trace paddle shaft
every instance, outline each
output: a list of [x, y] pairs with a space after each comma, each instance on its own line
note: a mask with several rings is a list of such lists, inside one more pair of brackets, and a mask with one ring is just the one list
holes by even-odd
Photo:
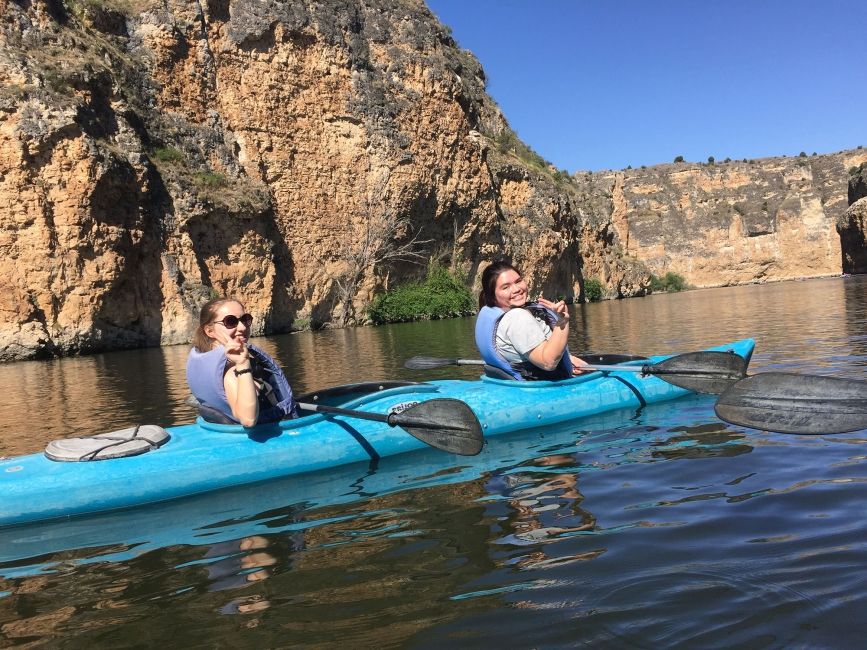
[[[658, 373], [665, 372], [664, 370], [658, 371], [651, 371], [652, 366], [645, 365], [641, 366], [609, 366], [598, 363], [589, 363], [585, 366], [580, 367], [586, 370], [611, 370], [629, 372], [639, 372], [648, 375], [652, 373]], [[482, 366], [486, 363], [480, 359], [454, 359], [454, 364], [448, 364], [446, 365], [465, 366]], [[684, 372], [680, 371], [681, 375]]]
[[[590, 363], [579, 367], [585, 370], [627, 372], [640, 373], [644, 375], [669, 374], [706, 374], [707, 371], [701, 369], [691, 370], [687, 369], [667, 370], [656, 365], [645, 364], [641, 365], [610, 365]], [[485, 365], [485, 361], [478, 359], [442, 359], [444, 365], [456, 365], [460, 366], [467, 365]]]
[[393, 415], [387, 415], [324, 405], [305, 403], [297, 403], [300, 409], [321, 413], [326, 413], [338, 415], [342, 415], [355, 418], [381, 422], [387, 423], [390, 426], [397, 426], [389, 420]]

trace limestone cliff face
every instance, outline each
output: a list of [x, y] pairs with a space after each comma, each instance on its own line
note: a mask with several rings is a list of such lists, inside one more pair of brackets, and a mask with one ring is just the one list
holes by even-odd
[[681, 274], [693, 286], [706, 287], [840, 274], [843, 255], [837, 223], [845, 215], [848, 169], [867, 160], [866, 151], [857, 150], [819, 156], [768, 159], [707, 165], [680, 163], [602, 175], [603, 191], [611, 196], [611, 221], [627, 254], [637, 257], [658, 275], [671, 271]]
[[[281, 331], [308, 324], [358, 321], [365, 303], [396, 276], [419, 271], [405, 260], [437, 253], [475, 278], [482, 264], [503, 254], [513, 256], [539, 290], [575, 297], [580, 293], [583, 261], [599, 255], [592, 242], [612, 239], [607, 223], [586, 208], [591, 202], [576, 184], [494, 139], [512, 132], [484, 89], [484, 73], [473, 56], [458, 47], [421, 1], [251, 0], [245, 2], [0, 0], [0, 195], [3, 217], [0, 236], [4, 278], [0, 293], [0, 360], [188, 341], [199, 305], [212, 294], [240, 296], [256, 318], [256, 333]], [[639, 287], [647, 274], [640, 266], [605, 253], [605, 268], [626, 288]]]
[[841, 217], [838, 222], [838, 230], [840, 234], [843, 253], [843, 269], [844, 273], [860, 274], [867, 273], [867, 164], [861, 163], [858, 168], [852, 167], [848, 187], [849, 208]]

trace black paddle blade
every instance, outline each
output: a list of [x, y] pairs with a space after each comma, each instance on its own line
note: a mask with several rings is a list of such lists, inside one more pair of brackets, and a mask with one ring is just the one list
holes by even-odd
[[399, 413], [394, 413], [388, 416], [388, 424], [401, 427], [414, 437], [427, 444], [444, 451], [467, 456], [477, 455], [481, 451], [483, 444], [483, 436], [480, 424], [475, 414], [464, 402], [449, 398], [439, 398], [422, 402]]
[[715, 351], [703, 351], [678, 355], [646, 367], [646, 374], [659, 375], [665, 382], [699, 393], [720, 394], [735, 382], [741, 381], [745, 377], [748, 361], [735, 353]]
[[421, 356], [416, 356], [409, 359], [404, 363], [404, 367], [409, 369], [424, 370], [437, 368], [450, 365], [458, 365], [458, 359], [437, 358]]
[[733, 385], [721, 395], [715, 406], [716, 413], [719, 418], [732, 424], [773, 432], [803, 434], [820, 434], [843, 433], [867, 428], [867, 382], [863, 381], [832, 377], [775, 372], [754, 375]]

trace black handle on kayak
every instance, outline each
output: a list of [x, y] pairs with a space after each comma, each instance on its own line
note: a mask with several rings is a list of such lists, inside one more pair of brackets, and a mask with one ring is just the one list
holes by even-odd
[[[720, 394], [733, 383], [742, 379], [746, 376], [747, 361], [742, 357], [731, 352], [711, 351], [700, 351], [673, 356], [655, 364], [633, 365], [615, 365], [589, 364], [583, 367], [589, 370], [631, 372], [655, 376], [671, 384], [699, 393]], [[430, 369], [450, 365], [484, 365], [484, 361], [469, 359], [452, 359], [417, 356], [406, 361], [404, 367], [412, 369]]]
[[383, 414], [318, 404], [302, 403], [297, 404], [301, 409], [320, 413], [337, 415], [386, 423], [392, 427], [400, 427], [419, 440], [435, 448], [452, 453], [469, 456], [476, 455], [482, 450], [483, 436], [478, 418], [464, 402], [449, 398], [437, 398], [415, 404], [399, 412]]

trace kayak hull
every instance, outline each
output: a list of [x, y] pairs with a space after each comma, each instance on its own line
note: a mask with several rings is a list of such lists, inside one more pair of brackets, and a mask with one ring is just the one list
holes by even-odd
[[[0, 461], [0, 527], [130, 508], [300, 474], [309, 473], [413, 451], [427, 446], [401, 429], [379, 422], [341, 416], [317, 414], [251, 429], [208, 423], [199, 418], [196, 423], [169, 428], [170, 440], [157, 449], [138, 456], [90, 462], [55, 462], [40, 453]], [[477, 416], [485, 438], [521, 430], [547, 427], [610, 411], [674, 399], [690, 393], [658, 378], [627, 372], [596, 372], [559, 382], [519, 382], [485, 378], [476, 381], [444, 380], [395, 387], [339, 402], [341, 407], [383, 414], [425, 400], [447, 397], [465, 402]], [[711, 349], [730, 350], [749, 360], [755, 343], [747, 339]], [[667, 357], [660, 356], [649, 359], [654, 364]]]

